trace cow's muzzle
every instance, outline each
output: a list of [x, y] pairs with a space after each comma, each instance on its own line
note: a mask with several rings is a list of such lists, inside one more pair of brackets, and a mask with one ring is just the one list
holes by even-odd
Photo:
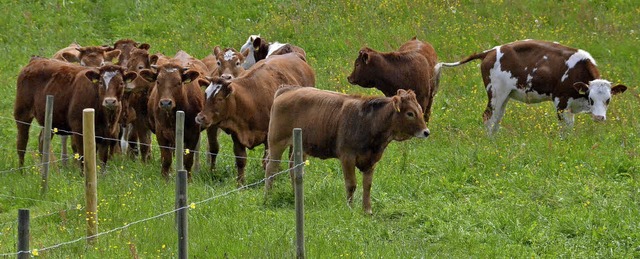
[[163, 99], [159, 101], [159, 107], [166, 110], [171, 109], [173, 105], [173, 101], [169, 99]]
[[112, 110], [116, 108], [117, 108], [118, 104], [118, 100], [116, 98], [110, 97], [112, 98], [105, 98], [103, 101], [102, 105], [107, 109]]
[[207, 117], [203, 114], [202, 113], [198, 113], [195, 119], [195, 122], [200, 125], [201, 125], [201, 127], [205, 128], [209, 127], [210, 122], [207, 121]]
[[430, 134], [430, 133], [429, 129], [425, 129], [415, 134], [415, 137], [418, 138], [427, 138]]
[[593, 120], [597, 122], [604, 122], [606, 119], [607, 118], [603, 115], [592, 115]]

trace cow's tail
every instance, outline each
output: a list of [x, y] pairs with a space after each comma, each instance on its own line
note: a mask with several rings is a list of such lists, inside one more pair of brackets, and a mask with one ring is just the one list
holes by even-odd
[[481, 53], [476, 53], [469, 56], [457, 62], [450, 63], [440, 62], [435, 65], [434, 70], [434, 79], [436, 89], [438, 88], [442, 67], [455, 67], [466, 63], [476, 59], [484, 59], [486, 56], [490, 51], [485, 51]]

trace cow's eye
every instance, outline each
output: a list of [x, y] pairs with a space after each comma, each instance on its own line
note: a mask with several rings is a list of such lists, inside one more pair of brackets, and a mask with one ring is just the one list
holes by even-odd
[[410, 111], [411, 112], [407, 112], [407, 116], [410, 118], [414, 118], [415, 117], [415, 113]]
[[607, 104], [605, 105], [609, 105], [610, 101], [610, 99], [607, 99], [605, 103]]
[[219, 61], [216, 62], [217, 66], [221, 66], [221, 62]]
[[590, 105], [594, 105], [594, 100], [591, 98], [589, 98], [589, 101]]
[[137, 69], [140, 70], [144, 69], [144, 66], [140, 65], [139, 65]]
[[238, 61], [236, 61], [236, 66], [240, 66], [240, 62]]

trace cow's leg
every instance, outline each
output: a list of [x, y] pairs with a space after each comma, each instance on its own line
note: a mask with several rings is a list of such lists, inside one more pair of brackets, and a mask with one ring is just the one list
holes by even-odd
[[161, 161], [161, 173], [164, 178], [168, 181], [169, 179], [169, 174], [172, 162], [173, 151], [174, 145], [172, 142], [165, 139], [156, 134], [159, 147], [160, 145]]
[[18, 128], [17, 140], [16, 144], [18, 156], [19, 158], [19, 166], [22, 167], [24, 166], [24, 159], [26, 151], [26, 147], [28, 142], [29, 136], [29, 130], [31, 122], [33, 118], [32, 118], [27, 121], [22, 121], [16, 120], [17, 130]]
[[126, 146], [127, 154], [131, 159], [135, 159], [136, 156], [138, 156], [139, 150], [138, 142], [140, 138], [138, 134], [140, 132], [139, 131], [136, 126], [134, 121], [134, 123], [128, 125], [126, 131], [124, 135], [126, 140]]
[[286, 143], [279, 143], [276, 145], [272, 145], [268, 152], [266, 168], [265, 173], [265, 195], [268, 191], [272, 187], [273, 175], [280, 170], [280, 164], [282, 155], [287, 147]]
[[97, 144], [97, 152], [100, 159], [100, 164], [101, 172], [106, 172], [106, 167], [107, 161], [110, 155], [112, 155], [113, 149], [116, 146], [118, 146], [116, 141], [107, 140], [107, 142], [99, 144]]
[[67, 165], [67, 161], [70, 157], [68, 153], [68, 146], [67, 148], [68, 136], [66, 135], [60, 135], [61, 145], [61, 155], [62, 163], [65, 167]]
[[499, 124], [505, 112], [505, 108], [509, 98], [510, 91], [500, 87], [496, 88], [492, 84], [487, 87], [488, 101], [487, 107], [484, 112], [483, 117], [484, 123], [487, 129], [488, 134], [492, 135], [499, 130]]
[[355, 159], [350, 157], [346, 158], [340, 158], [341, 162], [343, 173], [345, 184], [346, 195], [347, 201], [348, 206], [351, 207], [353, 199], [353, 195], [357, 187], [355, 171]]
[[433, 101], [433, 95], [429, 96], [424, 96], [426, 97], [422, 100], [421, 105], [423, 109], [423, 116], [426, 123], [428, 124], [430, 118], [432, 105]]
[[218, 153], [220, 148], [218, 140], [218, 127], [213, 126], [208, 128], [207, 127], [206, 133], [207, 131], [208, 145], [209, 147], [207, 156], [210, 164], [210, 168], [211, 170], [215, 169], [215, 167], [217, 156]]
[[246, 158], [247, 154], [246, 149], [240, 142], [240, 141], [234, 139], [234, 154], [236, 157], [236, 165], [238, 172], [237, 179], [237, 183], [238, 187], [240, 187], [244, 185], [244, 172], [246, 165]]
[[139, 130], [138, 134], [139, 146], [139, 150], [141, 158], [143, 162], [148, 162], [151, 158], [151, 150], [150, 152], [151, 144], [151, 133], [148, 129], [144, 128], [140, 130]]
[[364, 210], [366, 214], [372, 214], [371, 201], [370, 191], [371, 191], [373, 176], [374, 171], [374, 167], [373, 166], [363, 171], [363, 210]]

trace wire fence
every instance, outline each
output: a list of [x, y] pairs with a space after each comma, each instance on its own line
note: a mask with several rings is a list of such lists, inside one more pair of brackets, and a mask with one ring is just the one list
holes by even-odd
[[29, 254], [36, 255], [40, 252], [46, 251], [83, 241], [89, 239], [91, 239], [110, 234], [130, 227], [138, 224], [163, 217], [185, 209], [195, 208], [196, 205], [203, 204], [219, 198], [225, 197], [243, 190], [263, 183], [280, 175], [291, 171], [306, 164], [303, 162], [285, 170], [280, 171], [268, 177], [250, 184], [244, 185], [235, 189], [195, 202], [190, 203], [188, 206], [181, 207], [152, 216], [134, 221], [123, 225], [123, 226], [111, 229], [107, 231], [101, 232], [91, 236], [85, 236], [72, 240], [28, 251], [20, 251], [12, 253], [6, 253], [0, 254], [1, 257], [16, 256], [20, 254]]

